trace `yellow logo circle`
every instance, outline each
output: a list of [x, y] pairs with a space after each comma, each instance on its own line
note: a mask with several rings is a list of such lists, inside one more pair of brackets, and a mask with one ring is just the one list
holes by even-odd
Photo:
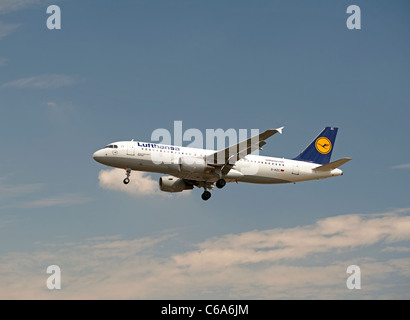
[[322, 154], [327, 154], [331, 151], [332, 147], [332, 145], [329, 139], [325, 137], [320, 137], [316, 140], [315, 145], [315, 146], [318, 152]]

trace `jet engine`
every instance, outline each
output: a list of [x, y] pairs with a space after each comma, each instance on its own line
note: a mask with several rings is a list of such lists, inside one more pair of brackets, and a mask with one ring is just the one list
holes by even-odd
[[185, 190], [189, 190], [193, 189], [193, 185], [188, 184], [182, 179], [172, 176], [163, 176], [159, 178], [159, 187], [161, 191], [168, 192], [181, 192]]

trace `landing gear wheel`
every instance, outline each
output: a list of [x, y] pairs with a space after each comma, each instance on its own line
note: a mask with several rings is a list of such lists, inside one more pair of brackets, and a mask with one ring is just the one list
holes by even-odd
[[131, 169], [129, 168], [127, 168], [126, 171], [126, 177], [123, 181], [124, 184], [128, 184], [130, 181], [129, 177], [131, 173]]
[[208, 191], [204, 191], [202, 195], [201, 194], [202, 199], [206, 201], [207, 200], [211, 197], [211, 193]]
[[224, 187], [226, 185], [226, 181], [223, 179], [219, 179], [216, 183], [216, 187], [220, 189]]

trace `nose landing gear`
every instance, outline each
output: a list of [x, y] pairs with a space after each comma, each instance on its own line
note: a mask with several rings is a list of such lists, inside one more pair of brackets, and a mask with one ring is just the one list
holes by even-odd
[[126, 177], [123, 181], [124, 184], [128, 184], [130, 181], [129, 177], [131, 173], [131, 169], [129, 168], [127, 168], [126, 171]]

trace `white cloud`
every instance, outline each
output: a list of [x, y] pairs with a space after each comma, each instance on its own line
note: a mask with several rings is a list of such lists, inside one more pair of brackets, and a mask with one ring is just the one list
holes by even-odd
[[398, 169], [410, 169], [410, 163], [406, 163], [408, 164], [403, 164], [394, 166], [391, 168]]
[[42, 75], [24, 78], [19, 79], [8, 82], [3, 84], [2, 87], [21, 88], [29, 88], [42, 89], [57, 88], [74, 85], [77, 81], [72, 77], [67, 75], [55, 74], [45, 74], [47, 75]]
[[[79, 243], [49, 244], [36, 252], [24, 253], [9, 253], [0, 257], [0, 298], [7, 299], [179, 299], [272, 299], [291, 298], [336, 299], [409, 298], [410, 259], [407, 253], [398, 250], [390, 260], [381, 255], [371, 256], [372, 245], [393, 247], [396, 242], [403, 248], [403, 242], [410, 239], [410, 217], [401, 215], [396, 212], [373, 215], [351, 215], [331, 217], [320, 220], [313, 224], [291, 228], [278, 228], [225, 235], [206, 240], [193, 246], [185, 252], [163, 252], [163, 244], [178, 240], [176, 234], [133, 239], [122, 239], [118, 236], [87, 239]], [[46, 267], [52, 264], [58, 264], [62, 270], [62, 289], [58, 294], [45, 288]], [[362, 273], [362, 289], [354, 292], [346, 288], [346, 267], [352, 264], [360, 265]]]
[[131, 195], [144, 196], [142, 195], [160, 194], [158, 187], [158, 182], [152, 179], [152, 177], [143, 172], [136, 171], [132, 171], [129, 184], [126, 185], [122, 182], [125, 177], [125, 170], [117, 169], [113, 169], [101, 170], [98, 177], [99, 179], [99, 185], [103, 188], [113, 190], [121, 191]]
[[249, 263], [274, 262], [286, 259], [294, 259], [303, 258], [316, 253], [332, 252], [336, 250], [345, 250], [374, 244], [383, 240], [387, 243], [404, 240], [410, 240], [410, 216], [401, 217], [395, 214], [369, 218], [365, 216], [355, 214], [333, 217], [320, 220], [314, 225], [284, 229], [275, 229], [260, 231], [256, 230], [236, 235], [227, 235], [206, 241], [199, 245], [199, 250], [191, 252], [175, 257], [178, 264], [182, 266], [186, 265], [197, 271], [229, 267], [233, 265]]

